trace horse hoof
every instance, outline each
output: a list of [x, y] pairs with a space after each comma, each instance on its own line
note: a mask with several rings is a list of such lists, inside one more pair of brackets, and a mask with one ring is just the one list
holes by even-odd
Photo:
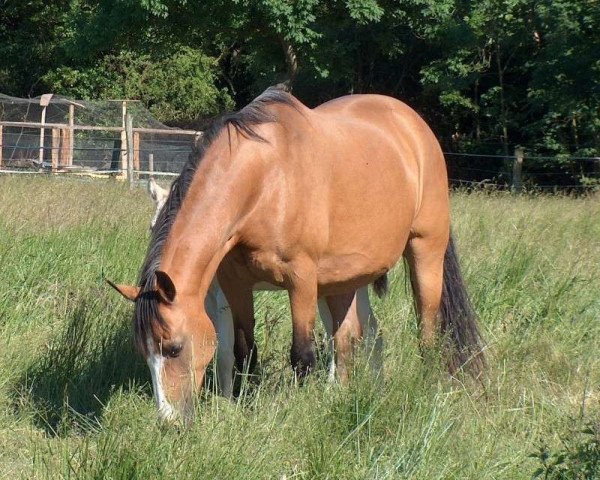
[[314, 369], [316, 362], [316, 357], [313, 349], [300, 352], [291, 351], [291, 363], [293, 368], [295, 372], [298, 377], [304, 377]]

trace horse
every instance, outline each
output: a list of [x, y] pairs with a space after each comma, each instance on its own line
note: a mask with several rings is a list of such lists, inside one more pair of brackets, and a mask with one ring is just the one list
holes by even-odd
[[150, 177], [147, 184], [148, 192], [155, 204], [155, 211], [150, 223], [150, 232], [155, 225], [158, 218], [159, 214], [167, 199], [169, 194], [169, 190], [164, 188], [157, 184], [154, 178]]
[[182, 417], [187, 422], [193, 421], [193, 395], [201, 386], [207, 366], [216, 352], [216, 334], [203, 303], [215, 274], [231, 308], [234, 325], [236, 361], [250, 361], [254, 343], [253, 286], [263, 281], [288, 291], [292, 320], [291, 364], [298, 375], [306, 375], [315, 366], [314, 329], [317, 299], [324, 298], [330, 308], [336, 356], [344, 361], [351, 357], [354, 343], [361, 338], [361, 329], [344, 319], [357, 307], [360, 288], [372, 283], [379, 284], [403, 255], [407, 262], [420, 325], [420, 343], [425, 352], [436, 346], [438, 334], [445, 340], [448, 367], [452, 375], [464, 366], [477, 377], [485, 367], [482, 339], [461, 273], [450, 229], [448, 182], [444, 157], [433, 132], [416, 112], [395, 98], [372, 94], [344, 96], [310, 109], [281, 87], [271, 87], [240, 111], [220, 117], [203, 137], [200, 152], [186, 164], [158, 218], [137, 286], [115, 285], [121, 294], [135, 302], [134, 339], [151, 368], [160, 418]]
[[[204, 303], [205, 309], [215, 329], [217, 338], [216, 370], [217, 384], [223, 396], [229, 398], [233, 396], [234, 352], [234, 326], [230, 307], [215, 276], [209, 287]], [[382, 339], [378, 334], [378, 322], [370, 303], [369, 298], [368, 287], [360, 287], [356, 297], [356, 307], [348, 310], [344, 323], [362, 331], [364, 335], [364, 347], [374, 374], [378, 376], [381, 372]], [[151, 177], [148, 181], [147, 190], [155, 205], [155, 211], [150, 223], [150, 232], [154, 228], [161, 211], [169, 196], [170, 190], [162, 187]], [[324, 298], [319, 298], [318, 303], [318, 310], [329, 340], [329, 347], [334, 354], [333, 336], [333, 316], [328, 303]], [[344, 380], [348, 375], [345, 362], [341, 362], [338, 369], [333, 353], [329, 367], [329, 381], [334, 382], [336, 373]], [[263, 282], [254, 286], [253, 290], [272, 291], [279, 290], [272, 285]], [[386, 287], [382, 285], [377, 293], [382, 296]], [[244, 366], [238, 363], [237, 370], [243, 370]], [[253, 353], [257, 353], [256, 346]], [[153, 379], [157, 377], [155, 372]], [[112, 286], [117, 287], [109, 281]]]

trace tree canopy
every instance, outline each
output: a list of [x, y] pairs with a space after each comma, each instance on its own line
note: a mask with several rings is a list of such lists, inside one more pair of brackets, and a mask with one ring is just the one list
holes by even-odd
[[446, 148], [456, 151], [507, 154], [519, 143], [538, 155], [600, 156], [600, 6], [596, 0], [205, 0], [32, 0], [25, 2], [5, 0], [0, 11], [0, 92], [15, 96], [30, 96], [51, 92], [87, 99], [124, 97], [140, 99], [161, 121], [177, 125], [191, 125], [201, 119], [244, 104], [268, 85], [288, 80], [297, 96], [310, 106], [344, 94], [371, 92], [392, 95], [413, 106], [428, 120]]

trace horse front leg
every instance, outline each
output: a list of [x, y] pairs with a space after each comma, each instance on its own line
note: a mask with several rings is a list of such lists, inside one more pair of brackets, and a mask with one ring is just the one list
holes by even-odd
[[236, 367], [239, 372], [247, 371], [252, 374], [257, 362], [257, 348], [254, 337], [254, 331], [255, 323], [252, 285], [244, 282], [235, 275], [235, 271], [227, 266], [226, 262], [222, 262], [218, 272], [219, 283], [230, 307], [229, 313], [232, 317], [234, 341], [234, 352]]
[[326, 332], [326, 337], [327, 347], [331, 356], [329, 365], [328, 380], [331, 382], [335, 381], [336, 369], [335, 349], [334, 340], [334, 322], [325, 297], [318, 298], [318, 306], [319, 316], [321, 317], [322, 323]]
[[218, 385], [223, 396], [227, 398], [231, 398], [233, 394], [233, 372], [235, 360], [234, 352], [235, 344], [234, 346], [235, 337], [233, 317], [229, 304], [217, 280], [214, 279], [209, 290], [209, 296], [213, 298], [214, 306], [216, 313], [213, 321], [217, 335], [218, 340], [216, 362], [216, 369]]
[[314, 338], [314, 331], [316, 315], [317, 297], [317, 284], [316, 265], [309, 259], [294, 262], [291, 275], [289, 275], [287, 288], [290, 301], [292, 320], [292, 346], [290, 356], [292, 366], [298, 376], [303, 377], [315, 368], [316, 360]]
[[333, 330], [332, 328], [335, 359], [337, 374], [342, 383], [346, 383], [349, 378], [349, 371], [353, 357], [355, 344], [362, 336], [361, 324], [358, 319], [356, 313], [356, 296], [354, 291], [349, 293], [329, 296], [325, 297], [326, 301], [332, 320]]
[[[335, 363], [340, 381], [344, 384], [348, 381], [355, 353], [355, 345], [362, 341], [370, 365], [375, 378], [381, 374], [382, 341], [378, 330], [377, 321], [370, 304], [368, 293], [368, 286], [364, 286], [353, 292], [325, 297], [327, 312], [332, 326], [331, 330], [335, 351]], [[330, 369], [330, 379], [334, 378]]]
[[356, 303], [356, 315], [362, 331], [364, 347], [372, 372], [375, 377], [382, 377], [383, 373], [383, 341], [379, 330], [377, 318], [372, 308], [369, 298], [368, 286], [364, 286], [356, 291], [355, 301]]

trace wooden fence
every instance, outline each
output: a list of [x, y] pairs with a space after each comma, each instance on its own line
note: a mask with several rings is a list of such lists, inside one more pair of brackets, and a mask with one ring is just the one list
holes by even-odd
[[[183, 152], [186, 156], [188, 147], [203, 132], [191, 130], [133, 127], [133, 118], [128, 109], [129, 100], [120, 100], [120, 113], [118, 106], [114, 117], [117, 123], [120, 114], [120, 124], [111, 126], [85, 125], [76, 123], [76, 107], [84, 107], [78, 103], [63, 99], [55, 101], [65, 106], [62, 117], [67, 123], [46, 123], [46, 108], [52, 101], [52, 95], [43, 95], [39, 101], [40, 110], [40, 122], [10, 121], [0, 121], [0, 173], [18, 173], [24, 170], [6, 169], [10, 159], [14, 167], [14, 158], [2, 158], [9, 145], [4, 140], [18, 134], [7, 130], [16, 128], [37, 130], [40, 134], [26, 135], [33, 138], [27, 147], [15, 147], [28, 149], [26, 163], [30, 166], [39, 166], [38, 171], [57, 173], [82, 171], [86, 174], [112, 175], [122, 179], [129, 179], [131, 186], [140, 174], [177, 175], [173, 170], [178, 161], [176, 157]], [[524, 189], [523, 173], [525, 169], [525, 181], [532, 172], [525, 168], [530, 160], [538, 160], [551, 157], [533, 157], [526, 155], [523, 148], [516, 147], [513, 155], [508, 156], [467, 153], [445, 153], [450, 168], [452, 158], [463, 157], [470, 162], [488, 159], [498, 159], [499, 165], [494, 168], [478, 165], [458, 166], [458, 171], [465, 168], [469, 174], [467, 179], [460, 175], [450, 179], [451, 185], [481, 186], [503, 188], [509, 187], [516, 194]], [[76, 131], [114, 132], [113, 138], [100, 140], [114, 142], [112, 148], [89, 148], [75, 147]], [[74, 165], [74, 150], [105, 151], [110, 159], [109, 168], [92, 168], [85, 166], [86, 160], [78, 160], [79, 165]], [[585, 185], [542, 185], [542, 189], [556, 187], [576, 189], [597, 189], [600, 184], [600, 158], [570, 158], [595, 165], [594, 169], [586, 168], [591, 180]], [[142, 141], [147, 142], [143, 135], [189, 137], [189, 143], [185, 140], [150, 140], [151, 148], [142, 148]], [[564, 172], [540, 172], [533, 173], [565, 176]], [[175, 154], [173, 148], [177, 144], [181, 145]], [[148, 155], [142, 161], [142, 152]], [[50, 149], [50, 156], [44, 153]], [[51, 135], [46, 137], [46, 131]], [[163, 145], [156, 148], [156, 144]]]
[[[3, 141], [8, 127], [39, 130], [39, 152], [36, 159], [30, 159], [42, 165], [44, 161], [45, 140], [46, 130], [51, 132], [51, 140], [50, 171], [56, 173], [72, 171], [75, 146], [75, 131], [86, 131], [113, 132], [120, 134], [119, 148], [115, 149], [115, 153], [120, 157], [120, 168], [116, 169], [111, 166], [111, 171], [100, 171], [96, 173], [111, 173], [123, 178], [127, 177], [132, 182], [137, 174], [142, 173], [140, 169], [141, 137], [146, 134], [166, 136], [190, 136], [190, 142], [201, 135], [200, 131], [176, 129], [133, 127], [133, 118], [127, 111], [127, 101], [122, 101], [122, 125], [114, 126], [81, 125], [76, 123], [75, 112], [75, 104], [69, 104], [67, 123], [45, 123], [45, 110], [49, 100], [42, 97], [39, 104], [43, 107], [40, 122], [0, 121], [0, 171], [5, 171], [6, 163], [3, 157]], [[149, 159], [148, 163], [150, 172], [153, 170], [153, 160]]]

